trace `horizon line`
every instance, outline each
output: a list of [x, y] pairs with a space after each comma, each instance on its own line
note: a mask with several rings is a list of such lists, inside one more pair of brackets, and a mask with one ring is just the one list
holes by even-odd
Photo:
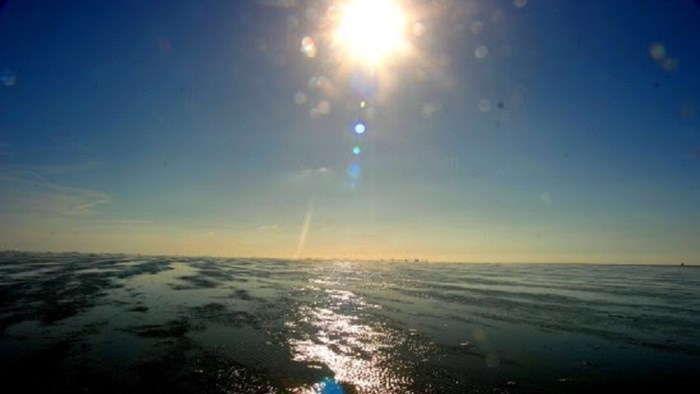
[[33, 254], [66, 254], [89, 255], [116, 255], [129, 256], [186, 258], [190, 259], [197, 258], [230, 259], [275, 260], [300, 261], [333, 261], [366, 262], [407, 263], [452, 264], [536, 264], [559, 265], [614, 265], [637, 266], [659, 266], [682, 267], [700, 267], [700, 263], [687, 263], [683, 262], [675, 263], [640, 263], [614, 262], [546, 261], [468, 261], [446, 260], [438, 260], [411, 258], [368, 258], [324, 257], [265, 257], [247, 256], [180, 254], [166, 254], [106, 251], [100, 252], [74, 251], [39, 250], [5, 249], [0, 249], [0, 254], [12, 253]]

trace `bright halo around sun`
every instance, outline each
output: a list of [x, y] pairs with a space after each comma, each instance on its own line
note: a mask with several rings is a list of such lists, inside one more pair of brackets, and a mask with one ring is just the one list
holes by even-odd
[[406, 16], [396, 0], [350, 0], [341, 7], [335, 38], [336, 42], [343, 46], [353, 60], [369, 66], [376, 66], [390, 56], [402, 51], [406, 48], [405, 32], [406, 28]]

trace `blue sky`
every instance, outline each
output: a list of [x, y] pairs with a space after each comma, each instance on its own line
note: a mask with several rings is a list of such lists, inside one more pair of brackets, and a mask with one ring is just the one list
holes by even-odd
[[[273, 257], [408, 258], [455, 261], [540, 261], [545, 262], [700, 263], [700, 120], [700, 7], [693, 1], [405, 1], [411, 51], [375, 68], [375, 90], [360, 97], [362, 67], [347, 61], [326, 39], [333, 24], [323, 20], [333, 1], [147, 1], [103, 2], [8, 0], [0, 18], [0, 248]], [[303, 37], [315, 39], [318, 51], [312, 58], [299, 50]], [[356, 120], [365, 119], [368, 131], [360, 137], [351, 131]], [[355, 178], [347, 170], [353, 161], [362, 169]], [[355, 144], [363, 148], [358, 158], [351, 154]]]

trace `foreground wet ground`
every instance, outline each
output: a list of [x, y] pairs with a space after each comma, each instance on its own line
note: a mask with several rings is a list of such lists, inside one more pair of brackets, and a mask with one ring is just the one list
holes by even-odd
[[4, 387], [19, 387], [19, 392], [320, 393], [406, 393], [583, 392], [654, 388], [668, 390], [693, 381], [700, 371], [700, 271], [692, 268], [540, 265], [479, 265], [288, 261], [67, 254], [5, 253], [0, 254], [0, 367]]

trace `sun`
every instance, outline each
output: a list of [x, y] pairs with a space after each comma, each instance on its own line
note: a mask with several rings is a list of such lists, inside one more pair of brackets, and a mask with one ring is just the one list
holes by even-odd
[[342, 45], [353, 60], [369, 66], [375, 66], [384, 61], [390, 56], [403, 51], [406, 47], [405, 33], [406, 29], [406, 16], [396, 0], [350, 0], [341, 7], [335, 38], [336, 43]]

